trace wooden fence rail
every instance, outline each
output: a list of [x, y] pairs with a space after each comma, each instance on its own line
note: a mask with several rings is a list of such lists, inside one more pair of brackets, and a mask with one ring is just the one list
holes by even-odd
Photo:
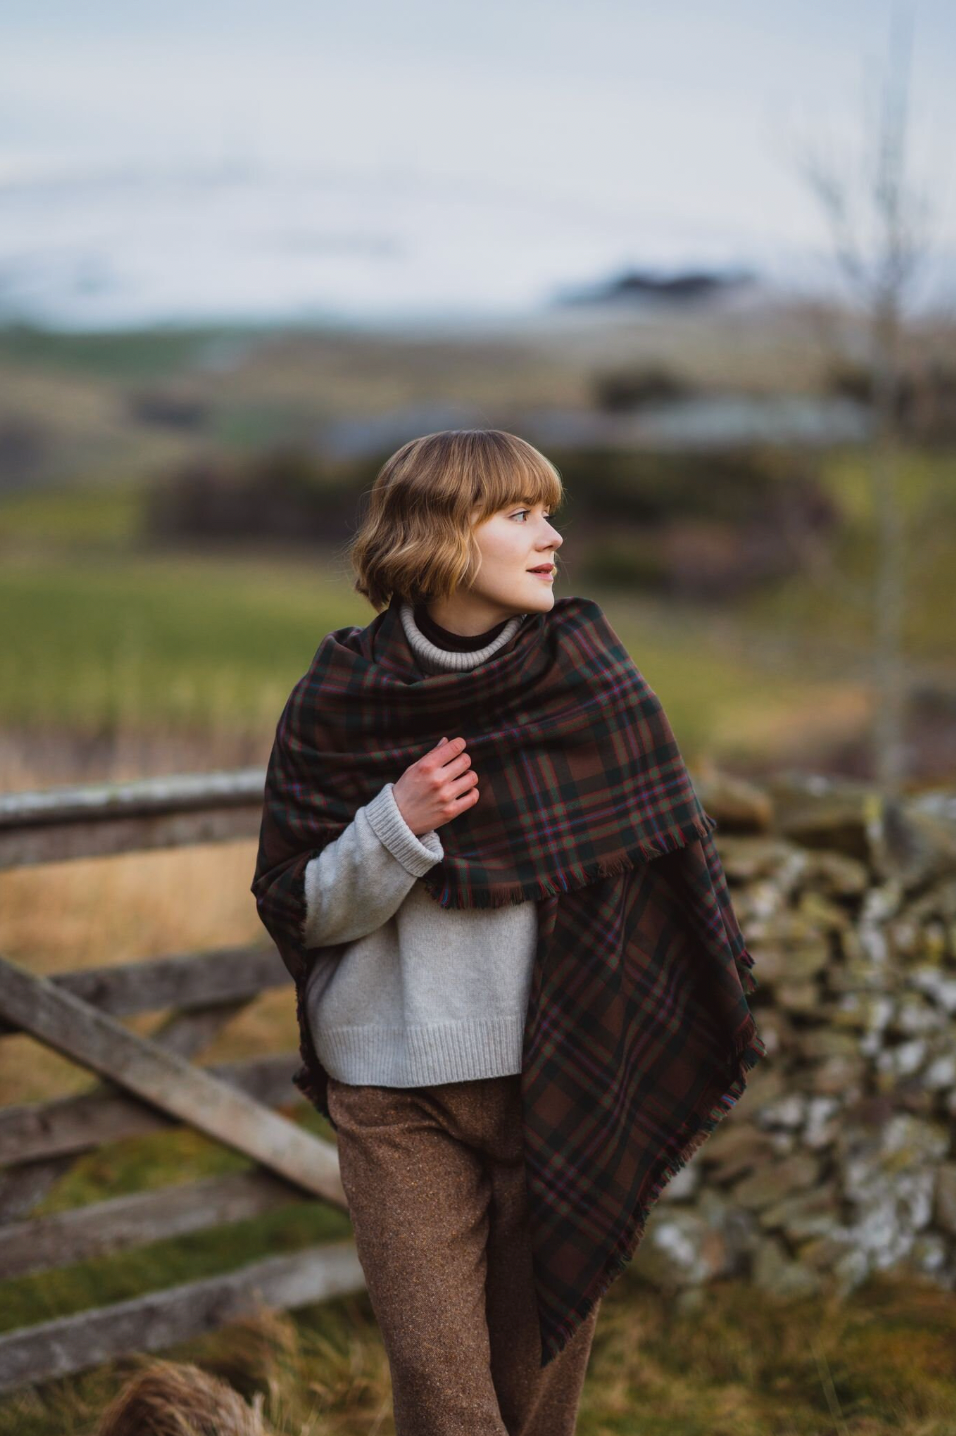
[[259, 825], [265, 772], [256, 768], [235, 771], [145, 779], [131, 782], [59, 788], [0, 796], [0, 868], [121, 853], [139, 849], [162, 848], [256, 836]]
[[[273, 945], [181, 954], [40, 977], [0, 956], [0, 1041], [25, 1033], [101, 1077], [92, 1092], [33, 1104], [0, 1106], [0, 1280], [8, 1280], [256, 1216], [296, 1200], [319, 1199], [347, 1212], [335, 1148], [273, 1109], [298, 1097], [290, 1079], [300, 1060], [298, 1051], [202, 1067], [192, 1061], [262, 991], [292, 983]], [[201, 1334], [266, 1305], [289, 1309], [366, 1286], [354, 1244], [347, 1240], [248, 1264], [238, 1270], [0, 1335], [0, 1392], [74, 1372], [132, 1351], [156, 1350]], [[264, 773], [257, 769], [0, 796], [0, 868], [252, 837], [259, 831]], [[109, 1199], [43, 1218], [29, 1214], [80, 1156], [106, 1142], [185, 1124], [254, 1160], [254, 1170]], [[168, 1014], [157, 1032], [144, 1038], [122, 1024], [123, 1016], [161, 1010]]]

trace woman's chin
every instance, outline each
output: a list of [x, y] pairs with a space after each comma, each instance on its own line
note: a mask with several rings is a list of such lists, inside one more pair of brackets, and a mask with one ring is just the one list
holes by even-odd
[[529, 611], [548, 611], [553, 607], [554, 599], [553, 586], [539, 581], [539, 590], [529, 596], [527, 607]]

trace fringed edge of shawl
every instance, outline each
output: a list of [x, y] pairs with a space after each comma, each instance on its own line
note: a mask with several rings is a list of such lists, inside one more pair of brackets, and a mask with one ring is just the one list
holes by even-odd
[[646, 840], [626, 849], [618, 857], [599, 859], [587, 864], [573, 864], [553, 876], [551, 880], [543, 879], [512, 885], [492, 885], [484, 890], [450, 882], [438, 875], [426, 874], [420, 879], [431, 896], [436, 899], [442, 908], [493, 907], [518, 904], [576, 890], [634, 868], [638, 862], [645, 862], [685, 848], [691, 842], [704, 838], [717, 826], [716, 820], [704, 812], [702, 817], [656, 840]]
[[768, 1054], [764, 1043], [757, 1031], [754, 1016], [750, 1014], [734, 1044], [729, 1085], [725, 1089], [726, 1077], [715, 1084], [716, 1100], [708, 1098], [699, 1125], [689, 1136], [676, 1157], [662, 1159], [655, 1170], [646, 1201], [638, 1204], [616, 1250], [611, 1253], [593, 1291], [575, 1310], [575, 1321], [559, 1321], [546, 1332], [541, 1330], [542, 1359], [540, 1364], [543, 1368], [563, 1349], [580, 1324], [634, 1257], [644, 1235], [649, 1215], [667, 1185], [685, 1166], [734, 1106], [746, 1089], [747, 1072]]

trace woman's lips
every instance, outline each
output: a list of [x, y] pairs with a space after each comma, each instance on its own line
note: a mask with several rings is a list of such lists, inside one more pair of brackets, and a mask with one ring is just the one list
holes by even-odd
[[527, 571], [533, 575], [546, 580], [553, 579], [555, 571], [553, 567], [550, 566], [542, 569], [532, 569]]

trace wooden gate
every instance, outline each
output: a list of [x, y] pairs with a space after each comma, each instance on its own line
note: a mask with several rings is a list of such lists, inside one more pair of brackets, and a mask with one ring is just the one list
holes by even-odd
[[[38, 977], [0, 955], [0, 1040], [22, 1032], [102, 1077], [93, 1092], [21, 1106], [0, 1106], [0, 1281], [247, 1218], [292, 1201], [319, 1198], [347, 1212], [335, 1148], [273, 1110], [298, 1096], [290, 1077], [300, 1061], [298, 1052], [203, 1067], [192, 1061], [232, 1018], [268, 988], [293, 984], [274, 945], [221, 949]], [[209, 1331], [265, 1305], [287, 1310], [366, 1286], [353, 1242], [346, 1240], [248, 1264], [241, 1269], [0, 1335], [0, 1391], [82, 1370], [128, 1352], [156, 1350]], [[20, 794], [0, 798], [0, 868], [257, 836], [265, 771], [256, 769]], [[256, 1170], [116, 1198], [52, 1216], [31, 1218], [29, 1213], [80, 1155], [106, 1142], [184, 1123], [255, 1160]], [[154, 1036], [140, 1037], [118, 1020], [128, 1014], [174, 1009]]]

